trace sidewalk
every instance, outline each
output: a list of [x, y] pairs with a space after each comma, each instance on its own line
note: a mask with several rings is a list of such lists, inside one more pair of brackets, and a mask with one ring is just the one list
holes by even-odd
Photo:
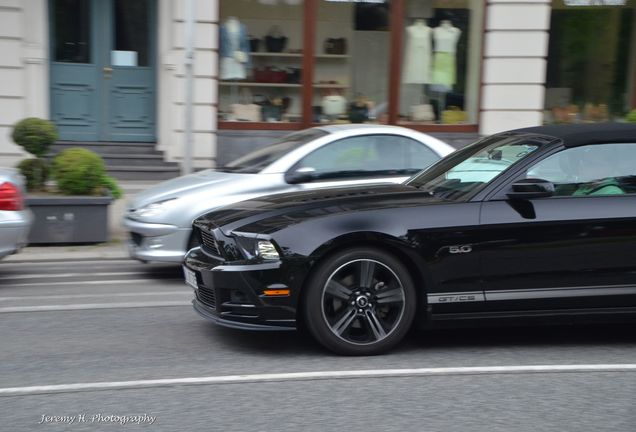
[[12, 263], [26, 262], [67, 261], [128, 259], [129, 257], [126, 244], [127, 234], [120, 223], [124, 214], [127, 201], [136, 194], [152, 186], [158, 182], [119, 181], [119, 185], [123, 189], [124, 195], [121, 199], [114, 201], [109, 207], [109, 224], [110, 242], [99, 244], [52, 246], [28, 246], [15, 255], [8, 256], [0, 261], [0, 265]]

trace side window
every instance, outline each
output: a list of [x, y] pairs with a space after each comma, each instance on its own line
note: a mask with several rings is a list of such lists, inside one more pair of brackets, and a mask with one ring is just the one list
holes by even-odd
[[632, 163], [636, 158], [636, 144], [597, 144], [566, 149], [539, 162], [530, 168], [527, 172], [526, 178], [538, 178], [550, 181], [555, 184], [555, 196], [612, 195], [630, 193], [636, 193], [636, 165]]
[[414, 140], [405, 137], [390, 135], [368, 135], [363, 136], [347, 138], [334, 142], [314, 151], [299, 162], [295, 169], [302, 168], [313, 168], [318, 178], [331, 179], [341, 177], [364, 177], [389, 175], [408, 175], [418, 172], [440, 159], [434, 152], [424, 145]]

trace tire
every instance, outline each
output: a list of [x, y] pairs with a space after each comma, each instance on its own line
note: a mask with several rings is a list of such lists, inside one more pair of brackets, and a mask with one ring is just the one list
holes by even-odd
[[321, 262], [311, 276], [304, 294], [303, 311], [306, 326], [313, 337], [326, 348], [336, 353], [344, 355], [374, 355], [383, 353], [391, 349], [401, 341], [410, 329], [416, 312], [416, 295], [413, 282], [407, 269], [398, 259], [379, 249], [356, 248], [338, 252]]

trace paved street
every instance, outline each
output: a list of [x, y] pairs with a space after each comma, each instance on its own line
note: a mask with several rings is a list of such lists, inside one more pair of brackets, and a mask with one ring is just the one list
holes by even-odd
[[[61, 431], [117, 429], [174, 431], [178, 430], [295, 431], [304, 430], [395, 431], [636, 431], [636, 373], [634, 369], [602, 371], [584, 370], [534, 372], [522, 369], [503, 373], [492, 369], [443, 371], [436, 368], [554, 365], [634, 365], [636, 357], [636, 337], [631, 326], [604, 326], [543, 328], [460, 330], [414, 333], [395, 352], [381, 357], [348, 358], [332, 355], [296, 333], [248, 333], [215, 327], [197, 316], [190, 307], [191, 291], [182, 283], [180, 267], [141, 264], [123, 260], [48, 262], [0, 262], [0, 431], [57, 430]], [[401, 370], [405, 375], [313, 377], [305, 375], [267, 379], [258, 374], [377, 370]], [[153, 424], [110, 424], [124, 416], [141, 415], [155, 416]], [[93, 387], [79, 391], [70, 385], [81, 383], [108, 383], [128, 381], [124, 388]], [[149, 385], [149, 380], [198, 378], [188, 383]], [[52, 416], [77, 416], [72, 425], [57, 422]], [[202, 378], [248, 375], [229, 382]], [[428, 373], [406, 371], [423, 367], [436, 371]], [[58, 389], [38, 389], [25, 387], [61, 385]]]

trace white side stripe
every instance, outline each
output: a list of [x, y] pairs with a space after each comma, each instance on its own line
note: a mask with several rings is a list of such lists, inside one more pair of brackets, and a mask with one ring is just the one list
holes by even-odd
[[537, 365], [513, 366], [458, 367], [405, 369], [388, 369], [366, 370], [308, 372], [219, 376], [147, 380], [100, 382], [53, 385], [18, 387], [0, 388], [0, 396], [11, 396], [53, 393], [158, 387], [184, 385], [201, 385], [243, 383], [294, 381], [302, 381], [336, 379], [436, 376], [463, 375], [508, 374], [607, 372], [636, 372], [636, 364], [598, 364], [584, 365]]

